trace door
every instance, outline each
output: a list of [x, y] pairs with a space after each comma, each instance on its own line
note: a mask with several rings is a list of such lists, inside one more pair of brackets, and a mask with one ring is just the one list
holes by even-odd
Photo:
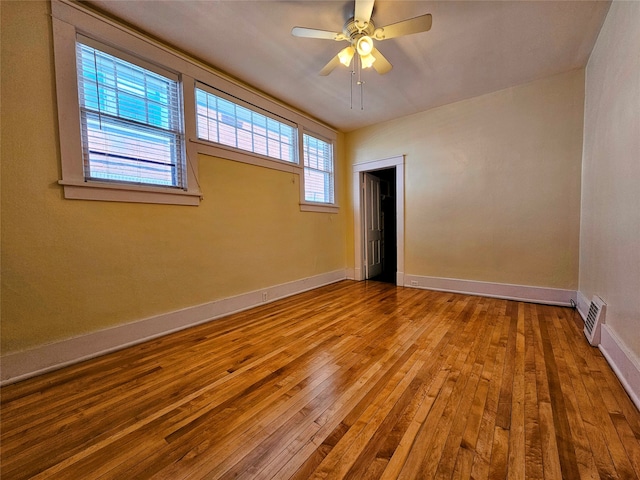
[[365, 231], [365, 279], [376, 277], [382, 273], [381, 203], [380, 179], [371, 174], [364, 172], [364, 179]]

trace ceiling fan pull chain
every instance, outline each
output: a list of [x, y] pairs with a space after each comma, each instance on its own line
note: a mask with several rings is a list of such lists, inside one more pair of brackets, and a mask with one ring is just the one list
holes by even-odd
[[355, 73], [355, 69], [351, 71], [350, 80], [350, 108], [352, 111], [353, 107], [353, 85]]
[[358, 59], [358, 68], [357, 66], [358, 74], [357, 85], [359, 86], [360, 94], [360, 104], [361, 110], [364, 110], [363, 97], [363, 85], [364, 83], [361, 78], [362, 70], [362, 60], [360, 55], [359, 54], [357, 55]]

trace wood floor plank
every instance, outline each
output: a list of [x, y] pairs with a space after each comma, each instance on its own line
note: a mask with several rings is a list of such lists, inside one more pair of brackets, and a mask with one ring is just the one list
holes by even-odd
[[507, 319], [505, 310], [506, 304], [499, 305], [495, 302], [490, 316], [498, 322], [492, 338], [490, 350], [493, 361], [491, 370], [487, 370], [486, 378], [490, 382], [477, 440], [475, 446], [476, 455], [474, 457], [471, 470], [471, 478], [488, 478], [492, 458], [495, 426], [503, 378], [502, 373], [504, 366], [506, 350], [510, 327], [510, 323]]
[[[558, 364], [562, 365], [562, 353], [558, 345], [555, 350], [552, 344], [550, 332], [554, 332], [551, 319], [545, 314], [539, 323], [543, 344], [546, 374], [549, 384], [550, 399], [561, 471], [563, 478], [592, 478], [594, 474], [594, 462], [589, 444], [582, 441], [586, 437], [581, 419], [568, 413], [567, 409], [570, 405], [568, 395], [566, 402], [562, 387], [561, 376]], [[568, 376], [564, 376], [564, 381], [569, 381]], [[580, 460], [580, 469], [577, 461]]]
[[536, 351], [533, 315], [533, 305], [524, 305], [524, 320], [525, 336], [524, 369], [522, 374], [524, 378], [524, 447], [525, 457], [524, 472], [527, 479], [535, 480], [544, 478], [543, 457], [541, 439], [541, 430], [540, 405], [538, 400], [536, 362], [536, 355], [540, 353]]
[[541, 323], [541, 329], [547, 334], [545, 346], [550, 350], [544, 354], [547, 362], [547, 375], [550, 381], [549, 388], [553, 401], [554, 423], [556, 427], [556, 438], [563, 478], [569, 476], [584, 478], [599, 478], [600, 472], [609, 468], [604, 457], [598, 457], [598, 453], [605, 453], [599, 447], [600, 441], [598, 432], [595, 438], [590, 439], [589, 434], [594, 432], [585, 425], [578, 406], [579, 402], [574, 391], [565, 356], [568, 352], [563, 349], [555, 328], [553, 324], [553, 312], [545, 310], [545, 321]]
[[518, 302], [516, 316], [516, 328], [515, 355], [511, 401], [511, 419], [509, 427], [509, 443], [508, 466], [509, 477], [515, 480], [524, 480], [527, 463], [525, 460], [525, 403], [526, 399], [525, 388], [525, 345], [524, 304]]
[[[451, 477], [451, 472], [455, 470], [456, 462], [461, 452], [464, 448], [464, 436], [470, 418], [473, 418], [473, 401], [478, 391], [478, 387], [487, 362], [487, 357], [494, 326], [491, 321], [487, 319], [487, 308], [484, 298], [479, 304], [479, 308], [474, 316], [474, 321], [478, 322], [481, 330], [477, 334], [478, 350], [474, 349], [475, 356], [469, 377], [463, 391], [461, 400], [454, 415], [454, 419], [448, 434], [435, 474], [434, 478], [445, 479]], [[480, 417], [482, 412], [478, 411], [475, 417]], [[466, 363], [471, 363], [472, 358], [467, 358]]]
[[382, 283], [343, 281], [193, 327], [158, 339], [2, 388], [0, 392], [0, 467], [3, 480], [41, 479], [72, 480], [245, 478], [258, 479], [506, 479], [640, 478], [640, 415], [598, 349], [589, 346], [581, 332], [581, 321], [572, 309], [399, 287]]
[[447, 361], [449, 372], [447, 380], [435, 403], [432, 410], [427, 417], [416, 439], [416, 445], [421, 447], [412, 449], [398, 478], [433, 478], [436, 473], [452, 424], [474, 364], [477, 353], [474, 347], [478, 345], [478, 334], [474, 324], [468, 321], [471, 313], [475, 308], [478, 299], [473, 299], [465, 308], [456, 319], [462, 326], [457, 333], [460, 337], [457, 348], [452, 351]]
[[562, 478], [562, 471], [560, 463], [553, 412], [549, 388], [549, 380], [546, 373], [545, 352], [540, 327], [540, 321], [536, 309], [533, 313], [531, 319], [531, 331], [533, 335], [533, 341], [535, 352], [535, 371], [537, 402], [539, 413], [539, 418], [541, 458], [542, 462], [544, 477], [547, 480]]

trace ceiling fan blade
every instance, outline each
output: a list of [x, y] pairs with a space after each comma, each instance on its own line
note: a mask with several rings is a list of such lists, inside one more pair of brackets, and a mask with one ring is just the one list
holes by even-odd
[[416, 17], [383, 27], [376, 29], [373, 36], [378, 40], [383, 40], [427, 31], [431, 29], [432, 23], [432, 14], [426, 14], [421, 16]]
[[372, 66], [376, 70], [378, 74], [384, 74], [390, 71], [393, 67], [391, 63], [384, 57], [380, 51], [375, 48], [371, 51], [371, 55], [376, 59]]
[[303, 27], [294, 27], [291, 32], [293, 36], [307, 38], [325, 39], [338, 41], [347, 39], [343, 33], [339, 33], [322, 30]]
[[331, 59], [322, 69], [319, 73], [320, 76], [326, 76], [330, 74], [341, 62], [340, 61], [339, 55], [337, 55]]
[[374, 4], [374, 0], [355, 0], [355, 8], [354, 19], [359, 22], [365, 24], [369, 23], [372, 13]]

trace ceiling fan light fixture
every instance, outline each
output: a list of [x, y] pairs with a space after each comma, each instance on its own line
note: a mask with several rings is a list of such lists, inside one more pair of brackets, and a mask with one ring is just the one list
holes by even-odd
[[356, 47], [358, 53], [361, 57], [365, 57], [371, 54], [373, 47], [373, 40], [368, 36], [364, 35], [357, 40]]
[[345, 48], [338, 53], [338, 57], [340, 61], [341, 64], [347, 67], [349, 67], [350, 64], [353, 57], [355, 53], [355, 49], [350, 46]]
[[373, 55], [369, 54], [360, 57], [361, 61], [361, 65], [363, 69], [364, 69], [368, 68], [372, 66], [376, 59]]

